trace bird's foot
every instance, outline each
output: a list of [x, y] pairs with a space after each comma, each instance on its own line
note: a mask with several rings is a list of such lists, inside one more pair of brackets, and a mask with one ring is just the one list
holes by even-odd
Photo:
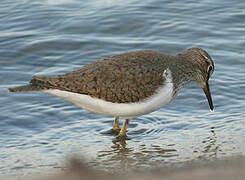
[[131, 138], [128, 137], [126, 133], [126, 129], [121, 129], [117, 137], [117, 139], [122, 140], [128, 140]]
[[112, 128], [114, 129], [112, 129], [102, 132], [102, 134], [109, 135], [118, 135], [120, 131], [120, 127], [119, 129]]
[[126, 135], [121, 135], [119, 134], [116, 138], [116, 140], [122, 142], [123, 141], [130, 140], [130, 138], [125, 134]]
[[116, 132], [118, 135], [120, 133], [121, 129], [120, 127], [113, 127], [113, 129], [112, 130]]

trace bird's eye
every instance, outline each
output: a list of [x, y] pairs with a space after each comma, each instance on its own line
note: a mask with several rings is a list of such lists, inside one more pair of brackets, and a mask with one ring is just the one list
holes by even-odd
[[209, 67], [208, 65], [208, 70], [207, 70], [209, 74], [213, 69], [214, 68], [210, 65]]

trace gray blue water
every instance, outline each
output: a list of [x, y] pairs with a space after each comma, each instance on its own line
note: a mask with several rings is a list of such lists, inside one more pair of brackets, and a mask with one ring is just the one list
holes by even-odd
[[[224, 0], [213, 1], [209, 0], [198, 1], [186, 0], [176, 2], [170, 1], [147, 0], [143, 1], [101, 0], [2, 0], [0, 4], [0, 153], [0, 175], [18, 176], [62, 170], [67, 158], [74, 154], [85, 159], [88, 165], [108, 171], [119, 171], [143, 170], [158, 166], [162, 167], [197, 160], [212, 160], [239, 155], [245, 155], [245, 6], [245, 1], [241, 0], [230, 1]], [[165, 107], [155, 112], [132, 120], [128, 130], [129, 139], [124, 145], [113, 141], [115, 137], [102, 134], [111, 128], [113, 118], [100, 115], [93, 114], [60, 99], [40, 92], [16, 93], [9, 93], [7, 88], [27, 83], [33, 75], [54, 75], [67, 72], [106, 56], [133, 50], [148, 49], [163, 51], [172, 55], [191, 47], [202, 47], [211, 55], [215, 63], [215, 72], [210, 81], [215, 111], [210, 113], [207, 101], [199, 85], [192, 83], [183, 88], [178, 97]]]

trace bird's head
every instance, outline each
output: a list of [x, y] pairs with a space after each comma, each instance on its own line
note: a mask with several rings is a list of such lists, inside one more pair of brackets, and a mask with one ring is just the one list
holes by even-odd
[[189, 63], [190, 68], [194, 71], [193, 80], [199, 82], [208, 100], [210, 108], [212, 111], [214, 109], [211, 95], [208, 82], [210, 78], [214, 71], [214, 64], [212, 59], [206, 51], [200, 48], [191, 48], [189, 49], [188, 49], [179, 55], [185, 57], [183, 58], [190, 62]]

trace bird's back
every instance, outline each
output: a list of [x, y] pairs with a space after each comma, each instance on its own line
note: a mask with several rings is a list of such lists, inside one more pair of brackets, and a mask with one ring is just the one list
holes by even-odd
[[111, 102], [122, 103], [137, 102], [150, 96], [153, 95], [157, 88], [164, 83], [165, 79], [162, 73], [166, 68], [167, 64], [166, 63], [172, 56], [155, 51], [146, 50], [144, 51], [137, 51], [124, 53], [99, 60], [68, 73], [54, 77], [46, 77], [34, 76], [30, 83], [33, 87], [37, 87], [41, 90], [48, 89], [57, 89], [82, 94], [84, 94]]

